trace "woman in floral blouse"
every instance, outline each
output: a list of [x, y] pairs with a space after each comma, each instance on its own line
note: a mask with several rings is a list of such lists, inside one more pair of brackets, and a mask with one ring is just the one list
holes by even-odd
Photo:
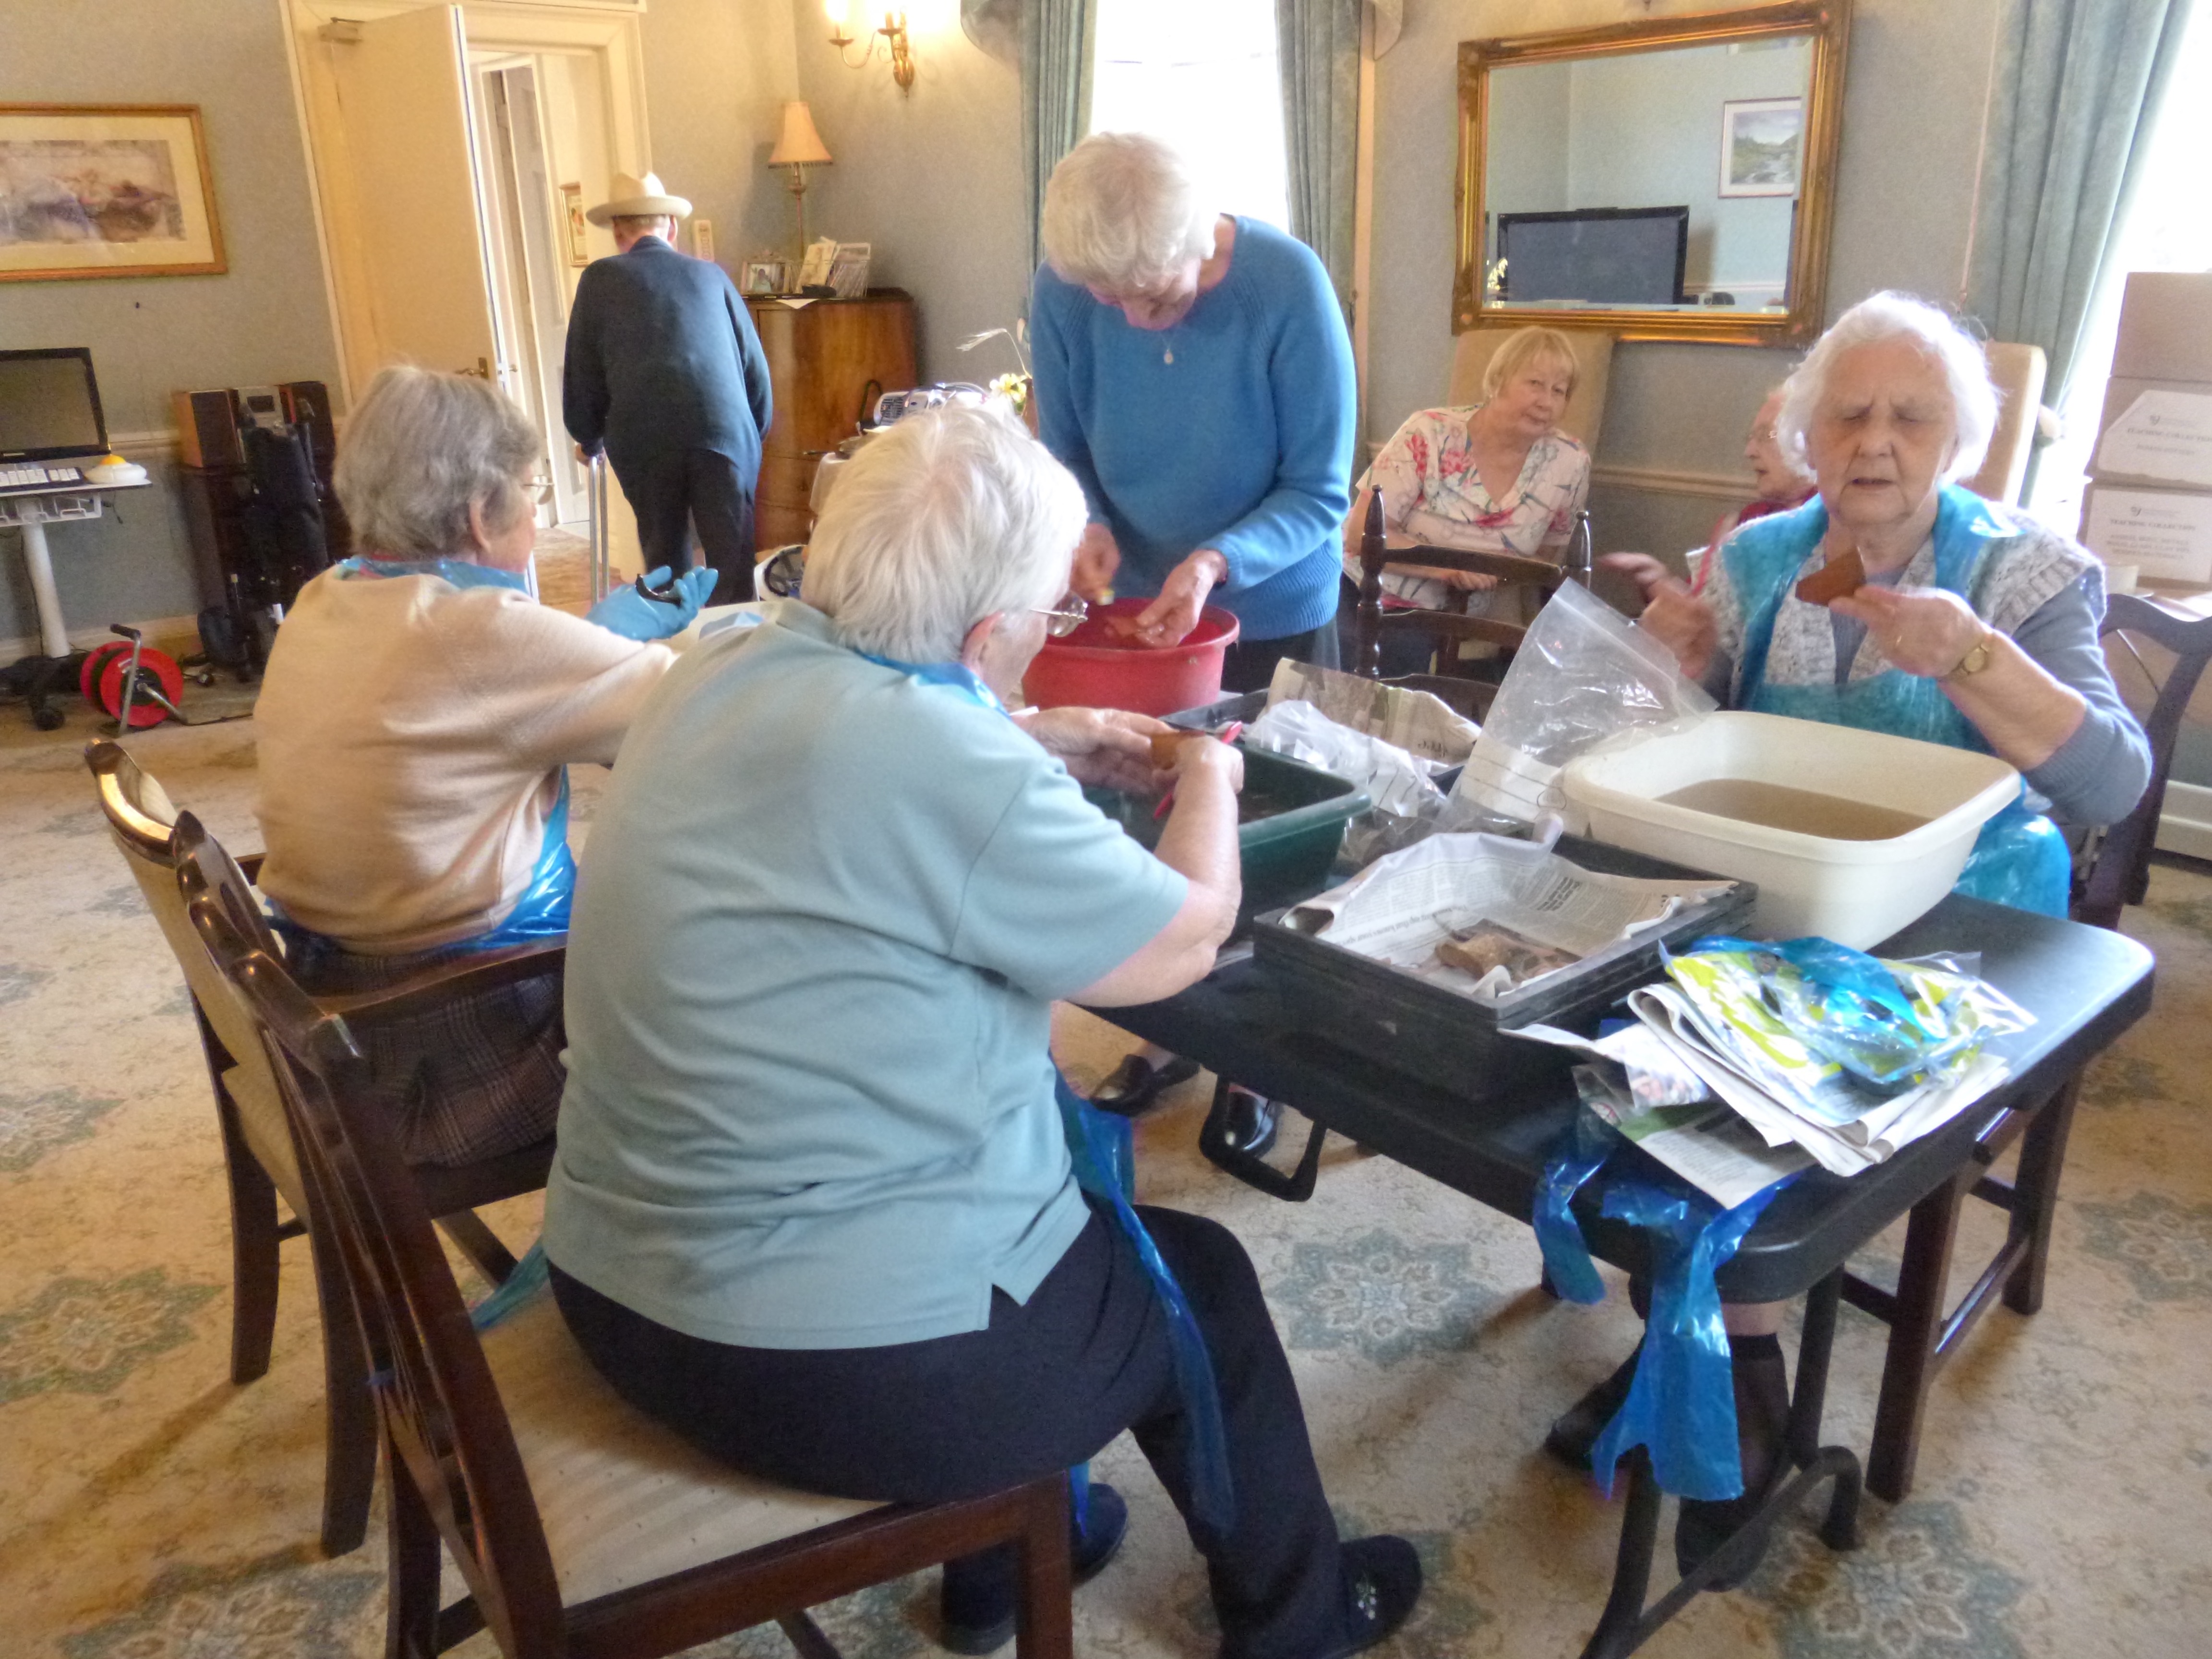
[[[1560, 560], [1588, 494], [1589, 457], [1577, 442], [1556, 429], [1577, 383], [1577, 371], [1569, 341], [1556, 330], [1534, 326], [1519, 330], [1500, 344], [1484, 374], [1484, 401], [1476, 406], [1426, 409], [1409, 417], [1374, 460], [1346, 524], [1343, 627], [1348, 632], [1360, 575], [1358, 549], [1370, 493], [1382, 491], [1387, 527], [1394, 540]], [[1466, 608], [1516, 622], [1526, 620], [1519, 592], [1477, 599], [1497, 579], [1411, 564], [1392, 564], [1382, 577], [1385, 609], [1459, 609], [1455, 595], [1466, 594]], [[1385, 672], [1419, 672], [1428, 653], [1418, 635], [1386, 639]], [[1412, 647], [1403, 664], [1389, 660], [1401, 644]]]

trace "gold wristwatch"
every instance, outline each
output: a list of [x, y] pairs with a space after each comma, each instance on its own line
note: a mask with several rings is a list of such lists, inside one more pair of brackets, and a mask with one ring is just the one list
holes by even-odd
[[1970, 678], [1984, 671], [1990, 663], [1999, 635], [1996, 629], [1985, 627], [1979, 640], [1966, 653], [1945, 678], [1953, 679]]

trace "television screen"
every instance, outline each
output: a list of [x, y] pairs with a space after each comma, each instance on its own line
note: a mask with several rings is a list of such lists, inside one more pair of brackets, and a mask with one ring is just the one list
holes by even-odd
[[1686, 247], [1687, 206], [1500, 215], [1498, 221], [1498, 252], [1505, 259], [1504, 298], [1516, 305], [1559, 300], [1616, 305], [1680, 303]]
[[88, 348], [0, 351], [0, 459], [54, 459], [104, 453], [107, 445]]

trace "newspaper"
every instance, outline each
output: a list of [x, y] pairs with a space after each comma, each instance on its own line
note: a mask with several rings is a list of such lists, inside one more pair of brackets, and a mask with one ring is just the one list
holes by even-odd
[[1467, 995], [1492, 999], [1532, 982], [1672, 917], [1685, 904], [1729, 887], [1729, 882], [1631, 878], [1585, 871], [1540, 845], [1480, 834], [1444, 833], [1379, 860], [1358, 876], [1293, 911], [1292, 926]]
[[1363, 677], [1285, 659], [1278, 665], [1267, 694], [1268, 706], [1296, 700], [1311, 704], [1331, 720], [1392, 744], [1422, 758], [1450, 766], [1464, 762], [1475, 744], [1480, 728], [1434, 695], [1407, 687], [1387, 685]]
[[1581, 1098], [1591, 1109], [1661, 1163], [1712, 1197], [1724, 1209], [1732, 1209], [1779, 1180], [1812, 1165], [1813, 1156], [1800, 1147], [1773, 1148], [1765, 1145], [1745, 1121], [1719, 1100], [1644, 1109], [1626, 1097], [1608, 1070], [1592, 1066], [1575, 1067], [1574, 1076]]

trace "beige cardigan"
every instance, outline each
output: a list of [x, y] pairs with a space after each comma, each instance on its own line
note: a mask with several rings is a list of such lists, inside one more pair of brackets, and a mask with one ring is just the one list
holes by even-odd
[[333, 568], [307, 585], [279, 629], [256, 711], [260, 777], [257, 809], [268, 850], [260, 884], [299, 923], [369, 955], [418, 951], [477, 935], [497, 925], [521, 896], [538, 858], [565, 762], [611, 762], [633, 716], [674, 659], [667, 646], [630, 641], [506, 587], [457, 588], [435, 575], [350, 576]]

